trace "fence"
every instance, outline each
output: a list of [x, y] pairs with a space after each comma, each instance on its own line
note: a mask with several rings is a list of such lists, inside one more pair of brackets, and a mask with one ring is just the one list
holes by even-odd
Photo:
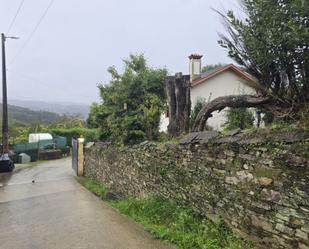
[[22, 153], [26, 153], [27, 154], [31, 157], [31, 161], [37, 161], [39, 158], [39, 152], [43, 150], [53, 149], [57, 149], [62, 151], [62, 153], [67, 154], [66, 150], [67, 140], [65, 137], [57, 136], [54, 139], [50, 140], [42, 140], [37, 142], [17, 144], [13, 146], [13, 150], [16, 156], [14, 157], [15, 156], [12, 157], [13, 161], [17, 162], [18, 158], [18, 154]]

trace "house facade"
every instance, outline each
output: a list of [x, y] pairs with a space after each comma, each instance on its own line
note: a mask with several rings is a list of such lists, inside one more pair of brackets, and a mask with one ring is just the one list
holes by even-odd
[[[260, 88], [258, 81], [252, 76], [240, 68], [232, 64], [226, 65], [205, 73], [202, 73], [202, 55], [193, 54], [189, 56], [189, 70], [190, 78], [191, 98], [192, 110], [199, 100], [205, 101], [206, 103], [211, 101], [218, 97], [230, 95], [240, 95], [249, 94], [254, 95]], [[223, 127], [227, 120], [226, 117], [226, 109], [219, 112], [214, 112], [212, 117], [208, 119], [207, 123], [212, 129], [219, 130]], [[160, 131], [167, 131], [168, 122], [168, 118], [162, 115]]]

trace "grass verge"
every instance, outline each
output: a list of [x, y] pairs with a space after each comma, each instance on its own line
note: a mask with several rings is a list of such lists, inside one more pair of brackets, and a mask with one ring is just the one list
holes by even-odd
[[218, 224], [214, 224], [203, 218], [195, 215], [191, 210], [181, 207], [170, 201], [164, 200], [158, 197], [152, 196], [145, 198], [135, 198], [131, 197], [116, 201], [106, 200], [105, 197], [107, 190], [105, 186], [99, 182], [86, 178], [78, 178], [79, 183], [99, 197], [107, 202], [122, 213], [130, 217], [142, 225], [156, 238], [170, 242], [181, 249], [243, 249], [252, 248], [251, 244], [243, 241], [235, 236], [230, 229], [226, 227], [223, 223]]

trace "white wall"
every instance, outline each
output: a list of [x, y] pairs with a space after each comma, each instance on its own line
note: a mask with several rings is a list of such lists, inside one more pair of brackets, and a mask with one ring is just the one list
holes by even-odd
[[161, 114], [160, 120], [160, 124], [159, 131], [162, 132], [167, 132], [168, 129], [167, 128], [169, 124], [169, 118], [165, 116], [167, 115], [163, 113], [164, 114]]
[[[205, 99], [206, 102], [211, 101], [218, 97], [229, 95], [254, 94], [256, 93], [255, 89], [245, 84], [245, 80], [232, 71], [227, 71], [213, 77], [213, 78], [209, 79], [205, 82], [191, 88], [191, 97], [192, 107], [193, 109], [198, 99], [201, 98]], [[208, 119], [207, 124], [208, 125], [217, 130], [221, 128], [226, 121], [225, 113], [226, 109], [219, 112], [221, 113], [214, 112], [212, 117]]]

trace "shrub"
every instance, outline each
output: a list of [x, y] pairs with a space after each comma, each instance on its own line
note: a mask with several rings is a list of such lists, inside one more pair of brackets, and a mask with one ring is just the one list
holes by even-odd
[[[190, 129], [191, 131], [194, 124], [195, 120], [197, 117], [197, 116], [203, 107], [206, 103], [205, 99], [203, 98], [199, 98], [196, 103], [193, 109], [190, 114]], [[206, 124], [205, 129], [206, 130], [212, 130], [212, 127], [211, 127]]]
[[227, 110], [227, 121], [225, 124], [225, 129], [227, 130], [231, 130], [239, 128], [241, 129], [245, 129], [252, 128], [253, 126], [254, 118], [252, 112], [246, 108], [235, 108]]
[[72, 128], [70, 129], [52, 129], [51, 132], [53, 135], [53, 136], [57, 135], [58, 136], [62, 136], [67, 138], [67, 141], [68, 145], [71, 145], [71, 142], [72, 138], [77, 138], [81, 136], [83, 136], [84, 137], [86, 142], [89, 142], [94, 141], [98, 139], [100, 134], [99, 129], [81, 128]]

